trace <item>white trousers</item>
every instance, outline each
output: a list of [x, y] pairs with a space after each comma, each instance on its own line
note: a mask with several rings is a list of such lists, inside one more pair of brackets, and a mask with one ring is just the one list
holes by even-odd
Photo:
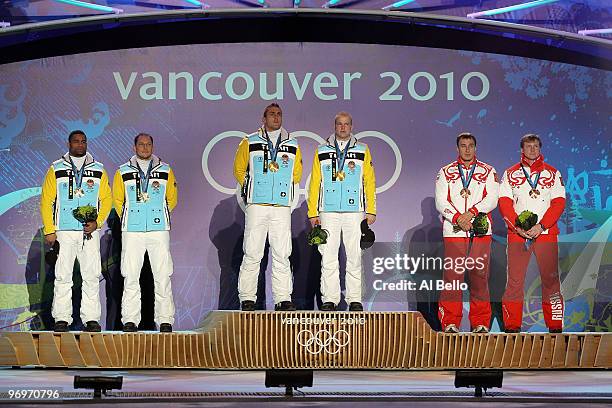
[[256, 301], [257, 288], [260, 265], [263, 255], [267, 236], [269, 240], [272, 257], [272, 291], [275, 304], [284, 301], [290, 301], [293, 287], [293, 279], [289, 259], [292, 250], [291, 233], [291, 212], [290, 207], [271, 206], [252, 204], [246, 207], [244, 240], [243, 245], [244, 254], [239, 274], [238, 289], [240, 302], [248, 300]]
[[101, 274], [100, 241], [99, 231], [92, 232], [92, 238], [88, 240], [83, 239], [83, 231], [56, 231], [57, 240], [60, 244], [60, 249], [55, 267], [54, 296], [52, 306], [52, 315], [55, 321], [65, 321], [72, 324], [72, 301], [73, 271], [75, 259], [78, 259], [82, 278], [82, 296], [80, 312], [80, 316], [83, 323], [90, 321], [99, 321], [101, 317], [101, 308], [99, 290], [99, 281]]
[[175, 309], [170, 278], [173, 273], [173, 262], [170, 252], [169, 239], [169, 231], [131, 232], [123, 231], [122, 237], [121, 272], [124, 279], [124, 286], [121, 311], [122, 315], [121, 323], [131, 322], [138, 325], [141, 319], [141, 302], [140, 275], [144, 260], [145, 252], [148, 252], [154, 283], [155, 298], [154, 309], [154, 319], [157, 324], [167, 323], [174, 324]]
[[363, 212], [322, 212], [320, 215], [321, 227], [329, 232], [327, 243], [317, 246], [322, 256], [321, 279], [322, 302], [331, 302], [338, 305], [341, 292], [339, 270], [339, 250], [341, 239], [344, 244], [346, 253], [346, 271], [345, 282], [346, 286], [345, 299], [348, 304], [362, 301], [362, 264], [360, 243], [361, 235], [360, 224], [364, 217]]

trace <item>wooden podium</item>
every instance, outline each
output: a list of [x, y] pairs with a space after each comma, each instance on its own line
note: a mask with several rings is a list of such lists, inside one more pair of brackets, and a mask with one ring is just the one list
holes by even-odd
[[393, 370], [424, 369], [442, 370], [455, 369], [608, 369], [612, 367], [612, 334], [596, 333], [447, 334], [433, 331], [418, 312], [259, 312], [213, 311], [206, 318], [201, 328], [194, 331], [163, 334], [155, 332], [124, 333], [120, 332], [87, 333], [83, 332], [56, 333], [50, 332], [0, 332], [0, 365], [87, 368], [161, 368], [244, 369], [389, 369]]

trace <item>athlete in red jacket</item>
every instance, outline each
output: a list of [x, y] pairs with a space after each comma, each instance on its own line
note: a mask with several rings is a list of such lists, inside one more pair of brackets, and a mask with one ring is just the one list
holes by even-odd
[[[557, 222], [565, 208], [565, 189], [560, 172], [545, 162], [540, 150], [542, 145], [540, 138], [533, 134], [527, 134], [521, 140], [521, 161], [505, 171], [501, 183], [499, 195], [499, 208], [508, 226], [508, 239], [507, 256], [508, 272], [506, 288], [503, 298], [503, 315], [506, 332], [519, 332], [521, 328], [524, 296], [524, 279], [531, 255], [535, 253], [540, 272], [542, 284], [542, 305], [545, 322], [550, 332], [561, 332], [563, 326], [564, 304], [560, 289], [560, 283], [558, 271], [558, 230]], [[537, 214], [539, 223], [527, 231], [521, 229], [515, 226], [517, 215], [526, 210]], [[525, 245], [528, 239], [533, 241], [529, 247]]]
[[[476, 159], [476, 138], [469, 133], [462, 133], [457, 138], [458, 159], [441, 168], [437, 176], [435, 194], [436, 206], [443, 219], [443, 233], [445, 252], [445, 265], [447, 260], [452, 259], [452, 265], [445, 267], [444, 276], [445, 289], [441, 292], [438, 313], [443, 330], [448, 333], [458, 333], [462, 317], [462, 292], [457, 285], [463, 283], [465, 273], [469, 274], [470, 310], [469, 315], [472, 331], [479, 333], [488, 333], [491, 315], [490, 298], [488, 287], [491, 239], [491, 222], [490, 213], [497, 206], [499, 186], [495, 169], [489, 165]], [[485, 235], [471, 238], [472, 222], [479, 213], [486, 213], [489, 218], [489, 227]]]

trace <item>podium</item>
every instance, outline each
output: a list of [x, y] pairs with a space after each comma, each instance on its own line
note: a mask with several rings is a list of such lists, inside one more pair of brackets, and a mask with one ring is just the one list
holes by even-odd
[[449, 334], [433, 331], [418, 312], [266, 312], [212, 311], [197, 330], [171, 333], [143, 332], [132, 333], [114, 332], [89, 333], [85, 332], [0, 332], [0, 366], [30, 366], [84, 368], [164, 368], [241, 369], [381, 369], [397, 370], [420, 369], [442, 370], [473, 369], [612, 369], [612, 335], [608, 333], [563, 333], [475, 334], [471, 333]]

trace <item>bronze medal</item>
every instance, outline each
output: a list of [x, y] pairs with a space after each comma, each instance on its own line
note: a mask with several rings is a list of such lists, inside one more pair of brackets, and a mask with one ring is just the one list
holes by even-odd
[[534, 188], [532, 188], [529, 193], [530, 197], [536, 199], [540, 195], [540, 191], [538, 189]]
[[467, 198], [471, 193], [469, 189], [467, 188], [463, 188], [460, 193], [461, 197], [463, 198]]
[[268, 165], [269, 170], [273, 172], [277, 172], [279, 169], [279, 164], [275, 161], [271, 161]]

